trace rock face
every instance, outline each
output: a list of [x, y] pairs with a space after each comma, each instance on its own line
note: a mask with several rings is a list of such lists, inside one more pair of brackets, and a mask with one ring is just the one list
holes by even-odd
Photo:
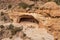
[[[2, 37], [2, 40], [54, 40], [54, 37], [52, 35], [48, 33], [47, 30], [45, 28], [38, 28], [38, 25], [36, 23], [30, 23], [30, 25], [28, 24], [28, 22], [26, 23], [26, 22], [20, 23], [20, 25], [16, 26], [17, 24], [15, 25], [15, 23], [7, 25], [4, 26], [4, 30], [1, 28], [2, 29], [1, 31], [3, 30], [4, 33], [2, 34], [3, 36], [1, 36]], [[34, 25], [36, 25], [35, 27]], [[6, 27], [6, 30], [5, 27]], [[23, 28], [20, 28], [23, 27]], [[7, 35], [8, 32], [8, 35]], [[24, 24], [26, 24], [24, 25]], [[11, 27], [13, 27], [11, 28]], [[3, 24], [4, 25], [4, 24]], [[7, 26], [7, 27], [6, 26]]]
[[[40, 0], [36, 1], [38, 0], [24, 0], [26, 1], [22, 0], [16, 0], [18, 1], [12, 0], [1, 0], [1, 2], [2, 2], [0, 6], [2, 6], [2, 8], [0, 8], [0, 40], [60, 40], [60, 9], [59, 5], [58, 5], [54, 2], [47, 2], [46, 4], [45, 0], [42, 0], [42, 1]], [[41, 2], [43, 1], [44, 1], [45, 2]], [[47, 1], [49, 0], [46, 0]]]
[[54, 10], [59, 9], [58, 5], [54, 2], [48, 2], [43, 5], [43, 9], [53, 9]]
[[52, 35], [48, 34], [46, 30], [42, 28], [42, 29], [37, 28], [33, 29], [34, 28], [28, 28], [24, 33], [33, 40], [54, 40], [54, 37]]
[[[29, 39], [29, 40], [35, 40], [37, 39], [40, 40], [40, 39], [42, 40], [45, 39], [45, 40], [54, 40], [54, 38], [56, 37], [56, 34], [58, 33], [59, 34], [59, 32], [58, 32], [57, 33], [55, 32], [55, 29], [56, 31], [60, 30], [58, 25], [59, 25], [59, 21], [56, 20], [60, 20], [55, 18], [51, 18], [51, 17], [46, 17], [42, 15], [37, 13], [22, 13], [22, 12], [13, 12], [13, 13], [8, 14], [9, 15], [9, 18], [13, 20], [12, 23], [14, 26], [16, 26], [16, 27], [20, 27], [21, 25], [23, 25], [23, 32], [22, 32], [22, 35], [24, 33], [26, 34], [26, 37], [24, 37], [21, 40], [26, 39], [26, 40]], [[18, 32], [16, 32], [16, 30], [19, 31], [21, 29], [17, 30], [17, 28], [15, 29], [15, 27], [10, 29], [9, 29], [9, 31], [8, 31], [8, 28], [7, 29], [5, 33], [5, 35], [9, 32], [12, 32], [10, 30], [15, 30], [13, 31], [13, 34], [16, 34], [16, 35], [11, 35], [10, 33], [7, 35], [8, 38], [8, 35], [10, 35], [9, 37], [10, 38], [11, 36], [15, 36], [12, 38], [13, 39], [15, 40], [16, 37], [17, 37], [17, 34]], [[10, 25], [11, 24], [11, 22], [7, 22], [7, 23], [4, 22], [4, 23], [1, 23], [1, 26], [3, 24], [5, 27], [6, 25], [10, 25], [10, 27], [13, 27], [12, 25]], [[45, 30], [45, 29], [43, 29], [43, 28], [46, 28], [48, 31]], [[2, 37], [3, 40], [3, 37], [5, 38], [6, 36], [4, 36]], [[20, 38], [17, 38], [17, 39], [20, 39]], [[54, 30], [52, 31], [53, 28]], [[7, 27], [9, 27], [9, 26], [7, 26]], [[59, 37], [59, 35], [57, 37]], [[37, 27], [35, 28], [35, 27]], [[42, 28], [40, 29], [40, 28]], [[53, 34], [51, 35], [51, 34]], [[55, 36], [53, 37], [53, 36]], [[28, 37], [26, 38], [26, 37]], [[40, 38], [40, 37], [42, 37]], [[56, 21], [57, 21], [57, 22]], [[3, 29], [2, 29], [3, 30]], [[5, 29], [4, 30], [5, 30]], [[16, 32], [16, 33], [15, 32]], [[50, 33], [50, 34], [49, 34]], [[46, 36], [47, 35], [47, 36]], [[18, 36], [19, 37], [19, 36]], [[20, 36], [21, 37], [21, 36]], [[43, 38], [42, 38], [43, 37]]]

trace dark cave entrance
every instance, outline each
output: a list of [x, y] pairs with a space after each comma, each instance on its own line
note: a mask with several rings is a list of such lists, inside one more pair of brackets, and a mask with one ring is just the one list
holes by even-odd
[[28, 22], [37, 23], [38, 25], [39, 21], [35, 19], [32, 15], [23, 15], [19, 17], [21, 17], [19, 20], [19, 24], [21, 22], [25, 22], [23, 21]]

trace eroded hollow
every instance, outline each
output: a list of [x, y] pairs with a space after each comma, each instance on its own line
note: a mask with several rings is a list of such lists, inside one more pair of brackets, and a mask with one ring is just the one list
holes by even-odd
[[20, 16], [22, 18], [19, 19], [19, 23], [22, 22], [30, 22], [35, 23], [39, 23], [39, 21], [35, 19], [32, 15], [24, 15]]

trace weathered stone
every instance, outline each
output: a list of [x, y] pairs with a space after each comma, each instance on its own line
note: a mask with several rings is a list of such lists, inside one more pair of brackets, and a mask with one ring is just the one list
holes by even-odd
[[54, 37], [48, 33], [47, 32], [45, 29], [41, 28], [37, 28], [33, 29], [34, 28], [28, 28], [25, 32], [25, 34], [33, 40], [54, 40]]
[[41, 7], [44, 9], [55, 9], [53, 10], [59, 9], [58, 5], [54, 2], [48, 2]]

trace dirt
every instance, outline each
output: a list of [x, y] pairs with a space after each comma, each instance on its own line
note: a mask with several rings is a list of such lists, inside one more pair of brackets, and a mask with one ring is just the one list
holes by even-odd
[[15, 0], [17, 1], [13, 0], [0, 0], [0, 40], [60, 40], [60, 1], [58, 0]]
[[[7, 23], [7, 25], [6, 24], [2, 24], [0, 25], [0, 40], [17, 40], [18, 39], [18, 40], [37, 40], [38, 39], [38, 40], [53, 40], [54, 39], [52, 35], [49, 34], [49, 33], [47, 33], [46, 29], [43, 28], [39, 28], [38, 24], [36, 23], [25, 21], [18, 24], [18, 23], [13, 23], [11, 24], [10, 22], [9, 24]], [[45, 36], [46, 34], [48, 34], [47, 36]], [[48, 37], [50, 38], [48, 39]], [[43, 35], [44, 35], [44, 36]], [[52, 38], [51, 38], [52, 37]]]

